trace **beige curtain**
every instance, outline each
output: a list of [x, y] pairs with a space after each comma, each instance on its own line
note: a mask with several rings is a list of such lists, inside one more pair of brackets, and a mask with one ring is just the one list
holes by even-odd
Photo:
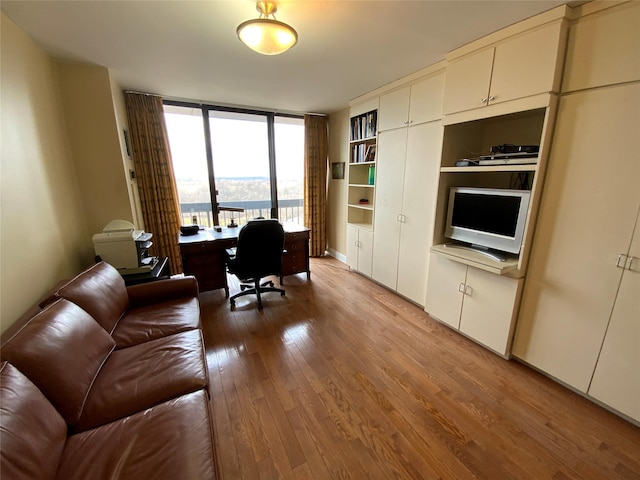
[[304, 223], [310, 230], [310, 255], [316, 257], [325, 255], [327, 243], [326, 222], [327, 173], [328, 169], [328, 122], [327, 117], [311, 115], [305, 115], [305, 156], [304, 199]]
[[177, 242], [177, 237], [181, 221], [180, 210], [164, 116], [162, 97], [151, 95], [125, 92], [125, 101], [128, 119], [132, 154], [135, 167], [145, 231], [152, 233], [153, 246], [151, 252], [155, 255], [169, 257], [172, 275], [182, 271], [181, 259]]

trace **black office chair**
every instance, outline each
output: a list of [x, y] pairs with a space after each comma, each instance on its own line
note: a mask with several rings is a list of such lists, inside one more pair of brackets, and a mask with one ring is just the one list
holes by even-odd
[[284, 231], [282, 226], [275, 218], [250, 221], [239, 230], [237, 248], [227, 250], [227, 263], [229, 273], [236, 275], [240, 281], [241, 292], [230, 297], [230, 305], [232, 310], [235, 306], [235, 299], [243, 295], [256, 294], [259, 310], [263, 309], [261, 294], [265, 292], [279, 292], [281, 296], [285, 296], [285, 290], [274, 287], [273, 281], [261, 282], [262, 278], [271, 275], [281, 276], [282, 261], [284, 242]]

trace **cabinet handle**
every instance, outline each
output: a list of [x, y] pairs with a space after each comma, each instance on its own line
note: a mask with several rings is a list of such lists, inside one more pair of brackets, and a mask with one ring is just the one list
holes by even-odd
[[495, 100], [496, 97], [494, 96], [490, 96], [489, 99], [489, 101], [491, 101]]
[[401, 222], [402, 222], [401, 218], [402, 216], [401, 214], [397, 214], [396, 219], [396, 221]]
[[623, 254], [619, 254], [617, 259], [616, 266], [618, 268], [620, 268], [625, 269], [626, 267], [628, 258], [627, 255]]
[[404, 125], [408, 125], [410, 122], [408, 120], [406, 121], [403, 122]]
[[637, 261], [640, 260], [640, 258], [638, 257], [631, 256], [626, 264], [626, 268], [630, 271], [635, 272], [640, 272], [640, 268], [633, 268], [634, 261], [636, 261], [636, 263], [638, 263]]
[[473, 289], [469, 286], [465, 285], [465, 289], [464, 294], [470, 296], [471, 298], [473, 291]]
[[465, 292], [465, 286], [462, 282], [461, 284], [460, 282], [458, 290], [459, 292], [464, 294]]
[[482, 105], [483, 104], [487, 103], [487, 98], [482, 98], [481, 101]]

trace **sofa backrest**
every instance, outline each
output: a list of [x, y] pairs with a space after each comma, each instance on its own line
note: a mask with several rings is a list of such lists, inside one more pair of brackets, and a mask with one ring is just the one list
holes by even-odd
[[34, 384], [14, 366], [5, 362], [0, 368], [0, 470], [2, 478], [11, 479], [25, 478], [37, 480], [54, 478], [60, 460], [67, 436], [67, 426], [64, 420], [54, 407]]
[[4, 344], [1, 353], [2, 359], [10, 362], [32, 381], [41, 391], [70, 425], [76, 425], [80, 417], [86, 397], [99, 370], [115, 346], [113, 339], [91, 316], [77, 305], [65, 299], [59, 299], [32, 318], [29, 322]]
[[69, 300], [78, 305], [92, 316], [108, 333], [112, 333], [119, 319], [128, 307], [128, 294], [124, 280], [117, 270], [111, 265], [105, 262], [99, 262], [84, 271], [71, 280], [57, 291], [56, 295]]

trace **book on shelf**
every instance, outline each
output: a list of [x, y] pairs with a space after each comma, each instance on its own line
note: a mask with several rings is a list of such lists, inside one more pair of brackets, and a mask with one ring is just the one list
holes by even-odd
[[373, 137], [376, 135], [377, 127], [377, 112], [376, 110], [351, 118], [350, 131], [350, 135], [351, 141], [356, 141]]

